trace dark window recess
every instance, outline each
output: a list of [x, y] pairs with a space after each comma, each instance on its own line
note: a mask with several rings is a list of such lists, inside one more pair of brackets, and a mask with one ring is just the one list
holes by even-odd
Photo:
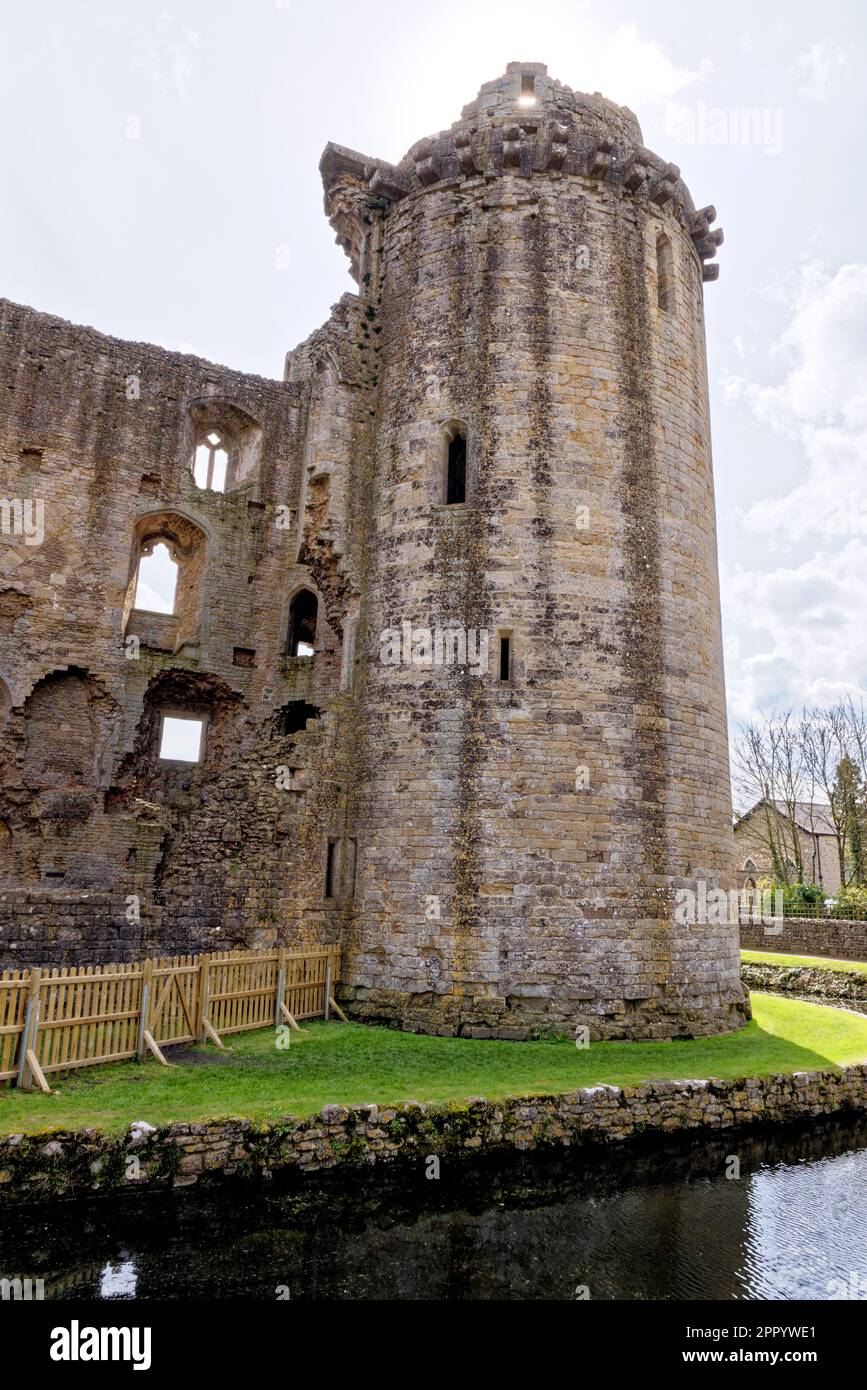
[[318, 600], [310, 590], [301, 590], [292, 600], [289, 613], [288, 652], [290, 656], [313, 656], [318, 612]]
[[337, 853], [338, 841], [329, 839], [327, 847], [326, 874], [325, 883], [325, 898], [330, 899], [335, 898]]
[[535, 94], [535, 79], [533, 75], [529, 75], [523, 74], [521, 80], [521, 95], [525, 97], [533, 97]]
[[44, 870], [44, 879], [61, 880], [65, 878], [65, 870]]
[[308, 720], [320, 717], [320, 708], [303, 701], [292, 701], [278, 712], [278, 733], [282, 735], [290, 735], [302, 731]]
[[253, 668], [255, 664], [255, 650], [237, 647], [233, 648], [233, 663], [236, 667]]
[[511, 644], [509, 636], [500, 636], [500, 668], [499, 675], [500, 681], [508, 682], [510, 678], [510, 660]]
[[448, 450], [447, 477], [447, 491], [446, 500], [447, 504], [458, 504], [466, 502], [466, 468], [467, 462], [465, 437], [456, 434], [449, 443]]

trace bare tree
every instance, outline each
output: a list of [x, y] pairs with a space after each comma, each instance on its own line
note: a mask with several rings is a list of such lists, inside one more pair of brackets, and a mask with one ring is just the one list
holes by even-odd
[[820, 881], [820, 837], [830, 830], [835, 842], [841, 885], [862, 884], [867, 876], [867, 711], [850, 699], [826, 708], [803, 709], [798, 717], [789, 709], [740, 725], [732, 757], [737, 797], [752, 809], [753, 826], [767, 850], [774, 876], [783, 883]]
[[785, 883], [804, 881], [804, 868], [802, 845], [797, 826], [800, 806], [810, 788], [809, 774], [804, 764], [802, 720], [798, 720], [790, 709], [741, 724], [734, 750], [733, 759], [738, 796], [753, 808], [757, 832], [766, 846], [775, 879]]
[[850, 813], [846, 798], [840, 796], [838, 786], [838, 769], [847, 755], [848, 739], [844, 706], [838, 704], [826, 710], [816, 709], [804, 713], [801, 722], [802, 756], [812, 787], [808, 812], [812, 844], [816, 845], [816, 816], [814, 807], [817, 793], [821, 796], [823, 817], [832, 830], [836, 845], [841, 886], [848, 882], [847, 851], [850, 823]]

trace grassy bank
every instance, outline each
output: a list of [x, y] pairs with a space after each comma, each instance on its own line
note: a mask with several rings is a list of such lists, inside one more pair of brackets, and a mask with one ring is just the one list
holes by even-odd
[[168, 1070], [154, 1062], [113, 1064], [55, 1078], [56, 1094], [49, 1096], [0, 1086], [0, 1133], [92, 1126], [117, 1133], [137, 1119], [154, 1124], [232, 1115], [271, 1121], [289, 1113], [300, 1117], [317, 1111], [327, 1103], [385, 1103], [411, 1099], [435, 1102], [459, 1101], [470, 1095], [493, 1098], [534, 1093], [552, 1093], [600, 1083], [627, 1085], [650, 1079], [731, 1078], [841, 1066], [867, 1060], [867, 1018], [796, 1000], [755, 994], [753, 1022], [736, 1033], [694, 1041], [651, 1043], [597, 1043], [579, 1051], [572, 1042], [510, 1042], [431, 1037], [334, 1022], [313, 1024], [285, 1050], [277, 1049], [273, 1029], [228, 1038], [225, 1054], [211, 1047], [187, 1052]]
[[867, 962], [843, 959], [747, 950], [742, 950], [740, 959], [745, 963], [792, 968], [813, 968], [867, 975]]

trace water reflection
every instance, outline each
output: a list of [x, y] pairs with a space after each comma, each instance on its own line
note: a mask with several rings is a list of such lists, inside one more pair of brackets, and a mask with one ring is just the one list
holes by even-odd
[[[314, 1187], [296, 1181], [226, 1188], [207, 1194], [184, 1192], [76, 1202], [4, 1214], [0, 1234], [0, 1277], [12, 1273], [45, 1279], [45, 1298], [472, 1299], [572, 1299], [585, 1284], [592, 1299], [824, 1299], [867, 1296], [867, 1122], [825, 1122], [806, 1132], [782, 1131], [759, 1139], [736, 1136], [615, 1155], [608, 1151], [566, 1157], [518, 1156], [508, 1161], [467, 1167], [444, 1161], [440, 1181], [425, 1180], [423, 1163], [388, 1177], [374, 1171], [351, 1182], [333, 1176]], [[741, 1178], [725, 1178], [732, 1154], [740, 1160]]]

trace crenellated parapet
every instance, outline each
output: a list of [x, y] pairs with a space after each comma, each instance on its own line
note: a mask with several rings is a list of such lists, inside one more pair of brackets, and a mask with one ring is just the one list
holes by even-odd
[[640, 127], [632, 112], [600, 96], [575, 92], [549, 77], [544, 64], [510, 63], [504, 76], [484, 85], [475, 101], [464, 108], [461, 119], [448, 130], [415, 143], [397, 166], [329, 143], [321, 160], [326, 210], [339, 242], [348, 254], [356, 280], [365, 285], [377, 280], [382, 220], [392, 204], [436, 189], [457, 188], [508, 176], [530, 179], [544, 175], [592, 180], [609, 191], [618, 191], [645, 205], [647, 212], [673, 218], [691, 239], [705, 280], [717, 279], [718, 267], [709, 265], [724, 237], [720, 229], [710, 230], [716, 211], [710, 206], [697, 211], [678, 167], [645, 148]]

